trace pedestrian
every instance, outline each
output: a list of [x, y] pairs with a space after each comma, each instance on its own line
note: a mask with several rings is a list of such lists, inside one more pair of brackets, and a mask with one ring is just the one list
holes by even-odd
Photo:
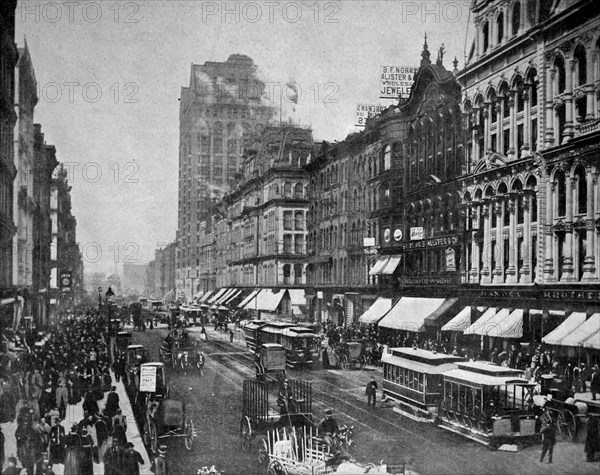
[[73, 425], [69, 434], [65, 438], [64, 474], [65, 475], [80, 475], [81, 469], [80, 457], [81, 443], [81, 439], [77, 433], [78, 425]]
[[139, 475], [140, 473], [139, 466], [144, 464], [143, 458], [139, 452], [134, 449], [134, 444], [128, 441], [124, 458], [124, 475]]
[[592, 394], [592, 399], [596, 401], [596, 394], [600, 394], [600, 368], [597, 363], [593, 368], [593, 372], [591, 376], [590, 386], [590, 390]]
[[542, 450], [540, 459], [540, 463], [542, 463], [547, 452], [548, 454], [548, 462], [549, 464], [553, 463], [552, 459], [553, 455], [553, 450], [556, 440], [556, 434], [553, 420], [548, 407], [544, 404], [543, 412], [541, 416], [541, 425], [540, 432], [542, 435]]
[[233, 330], [229, 330], [229, 336], [230, 342], [233, 342], [234, 338], [234, 335]]
[[88, 432], [87, 428], [84, 427], [82, 430], [81, 442], [80, 461], [80, 475], [93, 475], [94, 448], [94, 444], [93, 440], [91, 436]]
[[54, 472], [52, 470], [52, 466], [47, 452], [43, 452], [40, 459], [36, 462], [35, 467], [35, 475], [54, 475]]
[[116, 415], [120, 407], [120, 402], [118, 394], [116, 392], [116, 386], [112, 386], [106, 400], [104, 411], [104, 414], [110, 419]]
[[64, 447], [65, 431], [64, 427], [60, 424], [61, 420], [60, 418], [56, 418], [54, 425], [51, 427], [50, 431], [49, 454], [50, 460], [52, 464], [62, 464], [64, 461]]
[[20, 475], [21, 471], [23, 470], [22, 468], [17, 466], [17, 461], [16, 457], [12, 456], [8, 458], [8, 464], [7, 466], [2, 473], [2, 475]]
[[158, 450], [158, 454], [154, 461], [154, 471], [155, 475], [169, 475], [168, 463], [166, 457], [166, 452], [167, 448], [165, 445], [161, 445]]
[[371, 406], [371, 401], [374, 408], [376, 405], [376, 399], [378, 387], [377, 382], [376, 382], [374, 377], [372, 376], [370, 381], [367, 383], [366, 388], [366, 393], [368, 402], [368, 406]]
[[4, 449], [5, 443], [5, 438], [0, 425], [0, 468], [1, 470], [4, 465], [5, 453], [5, 447]]
[[112, 446], [108, 449], [104, 455], [103, 459], [104, 465], [104, 475], [122, 475], [123, 471], [124, 463], [124, 459], [125, 453], [123, 448], [119, 446], [117, 439], [113, 439]]
[[600, 452], [600, 441], [599, 426], [600, 418], [592, 416], [588, 420], [587, 434], [586, 437], [585, 444], [586, 462], [594, 462], [596, 452]]

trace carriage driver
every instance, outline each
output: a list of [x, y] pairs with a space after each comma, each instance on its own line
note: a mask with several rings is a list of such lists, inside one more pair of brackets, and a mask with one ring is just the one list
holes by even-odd
[[337, 421], [332, 416], [333, 412], [332, 409], [327, 409], [325, 412], [325, 416], [323, 420], [319, 423], [319, 430], [322, 435], [324, 443], [326, 444], [330, 453], [338, 452], [339, 445], [335, 436], [339, 431], [339, 426]]

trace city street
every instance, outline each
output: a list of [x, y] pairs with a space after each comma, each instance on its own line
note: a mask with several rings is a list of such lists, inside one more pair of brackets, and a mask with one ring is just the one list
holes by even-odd
[[[364, 370], [328, 370], [297, 372], [289, 372], [287, 377], [304, 379], [313, 382], [313, 412], [317, 422], [323, 417], [325, 409], [332, 408], [339, 423], [354, 426], [354, 442], [350, 452], [358, 461], [367, 463], [392, 462], [407, 462], [407, 468], [421, 474], [490, 474], [523, 473], [534, 474], [597, 473], [597, 464], [586, 464], [582, 443], [560, 442], [556, 445], [553, 465], [539, 463], [540, 444], [515, 453], [492, 451], [480, 444], [444, 430], [433, 424], [415, 422], [393, 411], [390, 404], [383, 402], [373, 409], [366, 406], [364, 388], [372, 373], [381, 382], [381, 368], [368, 367]], [[240, 449], [239, 427], [241, 415], [242, 381], [246, 378], [255, 378], [251, 354], [244, 349], [243, 338], [238, 330], [234, 342], [230, 344], [228, 334], [207, 328], [208, 340], [201, 343], [207, 359], [203, 377], [169, 372], [172, 397], [182, 399], [199, 432], [192, 452], [187, 452], [181, 441], [169, 441], [169, 460], [175, 473], [193, 473], [194, 468], [213, 464], [228, 475], [263, 474], [267, 469], [258, 463], [256, 441], [248, 453]], [[162, 329], [134, 333], [134, 340], [150, 349], [158, 360], [158, 346], [168, 330]], [[191, 327], [188, 331], [199, 336], [200, 327]]]

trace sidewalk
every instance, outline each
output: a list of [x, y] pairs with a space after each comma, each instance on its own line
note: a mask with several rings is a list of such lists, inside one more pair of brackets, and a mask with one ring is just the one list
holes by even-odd
[[[110, 372], [117, 390], [116, 391], [119, 396], [121, 410], [127, 418], [127, 429], [126, 433], [128, 442], [133, 442], [135, 450], [141, 454], [144, 461], [144, 465], [140, 467], [140, 475], [152, 475], [150, 468], [151, 463], [133, 415], [131, 408], [130, 402], [122, 382], [115, 383], [114, 373]], [[15, 433], [17, 426], [16, 421], [0, 424], [5, 437], [5, 459], [12, 455], [16, 456], [17, 453]], [[68, 405], [65, 419], [61, 424], [65, 429], [65, 433], [68, 434], [72, 425], [80, 422], [83, 418], [82, 400], [76, 405]], [[101, 461], [99, 464], [94, 464], [94, 475], [104, 475], [104, 465]], [[63, 475], [64, 471], [64, 465], [60, 464], [54, 464], [53, 469], [56, 475]], [[102, 400], [98, 402], [101, 411], [104, 407], [106, 400], [107, 392]]]

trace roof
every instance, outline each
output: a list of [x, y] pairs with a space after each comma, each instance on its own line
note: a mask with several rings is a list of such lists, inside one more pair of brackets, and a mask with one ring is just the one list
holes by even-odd
[[400, 358], [424, 362], [433, 365], [451, 362], [456, 363], [465, 361], [464, 357], [455, 356], [448, 354], [440, 353], [418, 348], [406, 347], [399, 347], [397, 348], [392, 348], [388, 349], [388, 352], [393, 355]]
[[285, 350], [285, 349], [282, 345], [274, 343], [264, 343], [260, 345], [262, 347], [270, 349], [274, 349], [275, 348]]
[[132, 344], [134, 345], [129, 345], [128, 344], [127, 349], [132, 349], [143, 348], [143, 345], [138, 344]]
[[429, 364], [404, 358], [387, 353], [382, 354], [382, 362], [384, 363], [391, 364], [397, 367], [403, 368], [425, 374], [442, 374], [457, 367], [456, 363]]
[[147, 362], [149, 363], [144, 363], [140, 366], [143, 367], [163, 367], [164, 365], [164, 363], [160, 362]]
[[478, 386], [495, 386], [518, 385], [528, 385], [535, 386], [527, 380], [523, 378], [511, 376], [493, 376], [474, 372], [462, 369], [454, 369], [444, 373], [444, 379], [461, 383], [465, 383]]

